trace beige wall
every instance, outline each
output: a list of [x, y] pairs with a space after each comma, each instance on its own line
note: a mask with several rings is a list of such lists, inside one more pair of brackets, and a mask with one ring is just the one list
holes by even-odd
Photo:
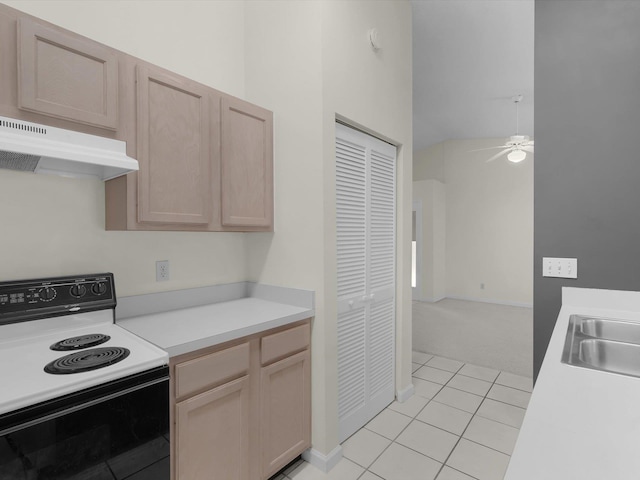
[[246, 9], [246, 86], [247, 98], [274, 111], [274, 135], [275, 233], [247, 235], [248, 276], [250, 280], [271, 284], [310, 289], [316, 291], [316, 316], [313, 323], [312, 344], [312, 442], [315, 449], [327, 453], [335, 446], [329, 439], [328, 429], [332, 428], [327, 413], [332, 398], [327, 393], [327, 370], [331, 369], [332, 363], [326, 352], [325, 318], [323, 272], [325, 259], [322, 232], [322, 221], [324, 213], [323, 179], [322, 109], [321, 25], [320, 21], [321, 3], [316, 1], [295, 2], [285, 1], [248, 2]]
[[[0, 251], [4, 252], [0, 268], [0, 280], [87, 272], [112, 271], [116, 278], [118, 294], [122, 296], [246, 280], [245, 234], [213, 234], [170, 232], [105, 232], [104, 227], [104, 184], [96, 180], [81, 180], [0, 170], [0, 211], [3, 221], [0, 230]], [[222, 90], [240, 96], [244, 95], [244, 7], [241, 2], [227, 1], [204, 2], [90, 1], [7, 1], [6, 4]], [[171, 281], [155, 282], [155, 260], [170, 260]]]
[[417, 272], [418, 290], [418, 296], [414, 295], [413, 299], [432, 302], [440, 300], [446, 296], [446, 264], [445, 260], [446, 250], [446, 192], [445, 185], [437, 180], [422, 180], [413, 182], [413, 202], [418, 203], [421, 213], [421, 237], [418, 243], [422, 260]]
[[503, 138], [491, 139], [474, 139], [446, 141], [415, 154], [414, 165], [414, 181], [440, 177], [445, 183], [446, 222], [446, 296], [492, 302], [531, 306], [533, 295], [533, 158], [530, 153], [525, 161], [514, 165], [503, 157], [491, 162], [485, 162], [498, 150], [472, 151], [502, 144]]
[[446, 142], [442, 142], [422, 150], [414, 152], [413, 163], [413, 177], [414, 181], [433, 179], [443, 183], [445, 180], [444, 159]]
[[[107, 269], [115, 272], [120, 296], [248, 279], [273, 284], [315, 290], [317, 307], [313, 328], [312, 362], [313, 368], [313, 447], [325, 455], [337, 446], [337, 378], [334, 155], [334, 121], [337, 115], [399, 145], [398, 174], [398, 219], [397, 382], [399, 390], [410, 385], [411, 318], [410, 263], [412, 157], [411, 100], [411, 11], [409, 1], [310, 0], [306, 1], [274, 0], [266, 1], [155, 2], [139, 1], [63, 2], [6, 2], [13, 6], [272, 110], [274, 115], [275, 232], [253, 234], [104, 232], [104, 186], [98, 182], [0, 172], [0, 204], [11, 219], [12, 234], [0, 236], [0, 249], [17, 253], [0, 274], [2, 278]], [[160, 259], [170, 259], [172, 282], [155, 283], [154, 261]], [[380, 53], [370, 50], [366, 32], [375, 25], [386, 43]], [[80, 255], [61, 247], [75, 237], [80, 230]], [[33, 256], [28, 269], [22, 268], [33, 244], [46, 250]], [[43, 202], [50, 204], [54, 213], [42, 220]], [[93, 245], [106, 248], [105, 254], [93, 255]], [[81, 203], [80, 211], [71, 213], [70, 206]]]

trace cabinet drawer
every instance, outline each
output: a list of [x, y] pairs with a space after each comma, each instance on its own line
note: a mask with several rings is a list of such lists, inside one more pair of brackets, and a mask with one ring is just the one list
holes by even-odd
[[230, 380], [245, 374], [249, 369], [249, 342], [239, 345], [176, 365], [175, 370], [175, 397], [179, 399]]
[[279, 359], [304, 349], [308, 347], [310, 342], [310, 324], [307, 323], [284, 331], [263, 337], [261, 343], [261, 364], [265, 365]]

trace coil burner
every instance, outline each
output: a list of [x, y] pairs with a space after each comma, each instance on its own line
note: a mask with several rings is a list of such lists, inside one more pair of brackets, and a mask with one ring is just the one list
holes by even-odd
[[95, 334], [90, 334], [68, 338], [60, 341], [50, 346], [50, 349], [56, 351], [64, 351], [79, 350], [99, 345], [108, 341], [111, 337], [107, 335], [97, 333]]
[[44, 369], [46, 373], [55, 374], [69, 374], [85, 372], [105, 367], [120, 362], [129, 356], [130, 352], [128, 349], [119, 347], [99, 347], [70, 354], [59, 358], [46, 365]]

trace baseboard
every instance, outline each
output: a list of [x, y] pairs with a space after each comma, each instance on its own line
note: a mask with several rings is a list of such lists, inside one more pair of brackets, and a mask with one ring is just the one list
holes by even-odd
[[396, 394], [396, 398], [398, 402], [403, 403], [413, 396], [415, 389], [413, 384], [409, 384], [409, 385], [402, 389], [397, 391]]
[[311, 448], [302, 453], [302, 458], [306, 461], [325, 473], [327, 473], [342, 459], [343, 455], [342, 446], [338, 444], [327, 456], [316, 450]]
[[428, 303], [436, 303], [448, 297], [445, 296], [441, 296], [437, 297], [431, 298], [424, 297], [416, 299], [413, 300], [415, 300]]
[[501, 305], [508, 306], [520, 307], [525, 308], [533, 308], [533, 304], [531, 303], [512, 302], [506, 301], [495, 300], [480, 298], [469, 297], [459, 296], [453, 296], [449, 295], [444, 298], [457, 300], [470, 301], [484, 303]]

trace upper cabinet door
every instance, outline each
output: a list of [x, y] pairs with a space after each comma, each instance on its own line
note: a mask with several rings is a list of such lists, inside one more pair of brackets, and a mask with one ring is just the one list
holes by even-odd
[[208, 224], [211, 218], [211, 186], [209, 89], [197, 83], [149, 66], [137, 65], [137, 140], [138, 158], [140, 169], [138, 173], [138, 222], [185, 224]]
[[117, 105], [118, 101], [118, 60], [114, 51], [103, 45], [73, 34], [39, 24], [29, 19], [21, 18], [18, 22], [18, 108], [81, 123], [116, 130], [118, 119]]
[[222, 225], [228, 227], [271, 227], [273, 223], [273, 121], [272, 112], [232, 97], [224, 97], [222, 101], [221, 134], [221, 178], [222, 200]]

